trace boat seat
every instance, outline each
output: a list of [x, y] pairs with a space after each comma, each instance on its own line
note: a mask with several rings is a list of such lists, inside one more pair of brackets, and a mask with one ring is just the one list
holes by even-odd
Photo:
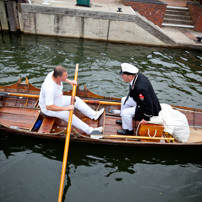
[[42, 123], [39, 129], [38, 133], [50, 133], [52, 128], [55, 121], [55, 117], [46, 116], [45, 115]]
[[[152, 139], [153, 137], [162, 137], [163, 135], [164, 125], [157, 124], [153, 124], [147, 123], [149, 124], [139, 124], [139, 127], [137, 128], [136, 135], [139, 136], [143, 136], [150, 137], [151, 139], [149, 141], [152, 142], [158, 142], [161, 140], [156, 140]], [[146, 142], [149, 140], [141, 140], [142, 142]]]
[[40, 112], [40, 110], [38, 109], [22, 108], [16, 107], [4, 106], [0, 108], [0, 123], [8, 127], [12, 127], [13, 126], [18, 127], [21, 129], [23, 129], [31, 131], [35, 123], [39, 116]]

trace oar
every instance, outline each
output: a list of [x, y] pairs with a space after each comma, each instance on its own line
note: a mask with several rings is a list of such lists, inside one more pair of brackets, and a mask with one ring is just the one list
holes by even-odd
[[[69, 114], [69, 118], [67, 128], [67, 133], [65, 143], [64, 153], [63, 158], [63, 162], [61, 176], [60, 185], [59, 189], [58, 202], [60, 202], [62, 201], [62, 197], [63, 193], [64, 183], [66, 168], [68, 154], [70, 138], [71, 127], [73, 114], [73, 110], [70, 110]], [[72, 95], [71, 100], [71, 105], [75, 104], [74, 103], [76, 92], [76, 85], [73, 85]], [[76, 64], [75, 74], [74, 79], [75, 80], [77, 81], [78, 73], [78, 64]]]
[[118, 105], [118, 106], [122, 104], [119, 102], [106, 101], [92, 100], [82, 100], [85, 102], [91, 104], [91, 103], [94, 104], [99, 104], [112, 105]]
[[[13, 96], [22, 97], [39, 98], [39, 95], [29, 94], [12, 93], [6, 92], [0, 92], [0, 97], [6, 96], [10, 96], [8, 95]], [[106, 101], [92, 100], [82, 100], [85, 102], [91, 104], [98, 104], [113, 105], [121, 105], [121, 103], [119, 102]]]
[[99, 137], [108, 138], [119, 138], [123, 139], [121, 138], [128, 139], [143, 139], [158, 140], [173, 140], [174, 142], [174, 138], [159, 137], [155, 137], [141, 136], [134, 136], [120, 135], [98, 135]]
[[24, 94], [16, 93], [2, 92], [0, 90], [0, 97], [7, 96], [13, 96], [22, 97], [35, 98], [39, 98], [39, 95], [29, 94]]

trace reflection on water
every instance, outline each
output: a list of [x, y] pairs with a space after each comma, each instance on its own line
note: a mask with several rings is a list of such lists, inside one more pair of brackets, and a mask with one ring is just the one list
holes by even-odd
[[[201, 108], [202, 92], [202, 52], [193, 50], [174, 49], [117, 44], [74, 39], [12, 34], [8, 35], [4, 34], [0, 39], [0, 85], [7, 85], [16, 82], [20, 75], [23, 80], [27, 77], [34, 86], [40, 87], [46, 75], [57, 65], [68, 67], [69, 79], [73, 78], [76, 63], [79, 63], [79, 70], [78, 81], [82, 88], [84, 84], [94, 93], [110, 96], [121, 97], [127, 94], [128, 84], [124, 84], [119, 74], [121, 62], [128, 62], [138, 66], [143, 73], [148, 76], [161, 102], [186, 106]], [[202, 201], [202, 173], [201, 148], [165, 148], [127, 147], [81, 144], [71, 143], [68, 159], [64, 191], [64, 201], [88, 201], [92, 202], [107, 201], [156, 201]], [[0, 201], [38, 201], [57, 201], [63, 157], [64, 142], [41, 140], [30, 138], [13, 136], [6, 134], [0, 134]], [[69, 85], [65, 85], [65, 89], [69, 89]]]
[[[64, 190], [64, 201], [119, 201], [133, 201], [135, 197], [139, 201], [147, 201], [151, 200], [160, 201], [200, 201], [202, 194], [202, 164], [200, 156], [201, 148], [191, 148], [191, 150], [186, 148], [164, 148], [130, 147], [110, 146], [70, 143], [70, 149], [68, 159], [66, 176]], [[0, 198], [4, 201], [56, 201], [58, 195], [64, 143], [56, 141], [16, 136], [3, 135], [0, 139], [0, 159], [1, 163], [0, 172]]]
[[[109, 146], [71, 143], [68, 159], [66, 176], [64, 190], [64, 201], [119, 201], [133, 201], [135, 197], [139, 201], [150, 201], [151, 199], [157, 201], [200, 201], [202, 194], [202, 165], [200, 156], [201, 148], [191, 148], [191, 150], [186, 148], [165, 148], [129, 147]], [[0, 140], [1, 144], [0, 157], [1, 162], [0, 173], [0, 199], [8, 199], [2, 201], [56, 201], [59, 188], [60, 176], [64, 143], [51, 140], [38, 139], [18, 136], [3, 135]]]

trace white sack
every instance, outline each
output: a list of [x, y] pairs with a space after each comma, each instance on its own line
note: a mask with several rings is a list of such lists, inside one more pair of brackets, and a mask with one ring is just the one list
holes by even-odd
[[162, 109], [159, 115], [162, 117], [164, 124], [164, 132], [167, 132], [171, 134], [177, 141], [182, 142], [187, 142], [190, 134], [190, 131], [188, 123], [186, 116], [182, 113], [176, 110], [172, 109], [173, 108], [169, 105], [165, 104], [161, 104]]

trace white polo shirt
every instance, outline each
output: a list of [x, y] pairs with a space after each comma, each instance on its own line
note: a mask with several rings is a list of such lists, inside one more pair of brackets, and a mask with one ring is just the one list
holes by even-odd
[[62, 93], [63, 88], [63, 84], [61, 81], [61, 85], [56, 84], [52, 79], [53, 71], [47, 75], [41, 88], [39, 101], [39, 105], [42, 111], [48, 110], [46, 109], [46, 105], [55, 105], [60, 106], [62, 102], [63, 92]]

